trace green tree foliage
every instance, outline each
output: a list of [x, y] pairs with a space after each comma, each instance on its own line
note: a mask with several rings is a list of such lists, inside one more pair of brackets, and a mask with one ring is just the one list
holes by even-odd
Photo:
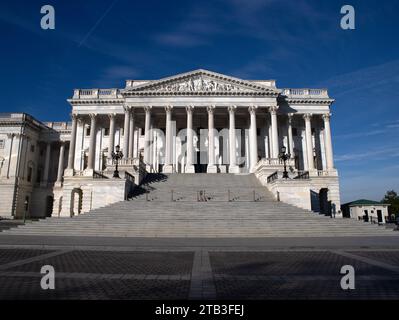
[[388, 190], [390, 191], [387, 191], [384, 197], [381, 202], [384, 203], [390, 204], [390, 206], [388, 208], [389, 215], [396, 214], [394, 215], [399, 216], [399, 197], [397, 193], [393, 190]]

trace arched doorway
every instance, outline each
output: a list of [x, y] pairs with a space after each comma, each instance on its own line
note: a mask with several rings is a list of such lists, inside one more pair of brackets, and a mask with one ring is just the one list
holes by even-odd
[[46, 197], [46, 217], [51, 217], [51, 216], [53, 212], [53, 206], [54, 200], [53, 195], [52, 197], [51, 195]]
[[82, 205], [83, 191], [79, 188], [75, 188], [72, 190], [71, 197], [71, 207], [70, 205], [71, 210], [70, 215], [71, 213], [71, 217], [75, 215], [79, 215], [80, 214], [82, 209]]
[[320, 213], [326, 215], [331, 215], [331, 209], [330, 204], [328, 200], [328, 188], [321, 188], [319, 192], [319, 203]]

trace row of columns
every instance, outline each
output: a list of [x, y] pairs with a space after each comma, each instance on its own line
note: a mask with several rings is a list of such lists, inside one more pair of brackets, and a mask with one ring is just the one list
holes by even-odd
[[[125, 158], [130, 158], [134, 157], [134, 140], [135, 122], [134, 113], [129, 107], [125, 107], [124, 130], [124, 140], [123, 149]], [[233, 105], [228, 107], [229, 119], [229, 155], [230, 161], [229, 172], [238, 172], [238, 167], [236, 161], [235, 111], [237, 107]], [[252, 170], [258, 160], [257, 135], [257, 129], [256, 118], [257, 106], [249, 106], [250, 122], [249, 146], [250, 150], [250, 169]], [[193, 149], [193, 114], [194, 106], [191, 105], [186, 107], [187, 117], [187, 149], [186, 172], [194, 172]], [[166, 118], [166, 133], [165, 168], [165, 172], [171, 172], [172, 168], [172, 114], [173, 106], [165, 106]], [[207, 106], [208, 118], [209, 145], [208, 160], [209, 172], [216, 172], [214, 145], [214, 112], [215, 106]], [[279, 147], [277, 115], [277, 106], [269, 107], [271, 122], [271, 152], [272, 158], [278, 158], [279, 154]], [[323, 114], [325, 133], [325, 146], [327, 169], [333, 169], [333, 160], [330, 121], [330, 114]], [[313, 151], [313, 147], [311, 127], [311, 114], [304, 114], [308, 166], [310, 171], [314, 169]], [[94, 170], [96, 134], [96, 114], [90, 114], [90, 137], [88, 163], [87, 169]], [[151, 106], [144, 107], [145, 115], [145, 128], [144, 163], [150, 164], [150, 153]], [[76, 142], [77, 116], [72, 114], [72, 130], [67, 169], [73, 170]], [[109, 152], [114, 151], [115, 123], [115, 118], [116, 114], [110, 114]], [[288, 149], [291, 155], [293, 152], [292, 114], [288, 114]], [[61, 163], [58, 172], [60, 176]]]

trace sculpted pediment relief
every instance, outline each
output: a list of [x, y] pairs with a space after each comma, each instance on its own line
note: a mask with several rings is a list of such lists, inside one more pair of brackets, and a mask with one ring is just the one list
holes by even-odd
[[191, 77], [183, 81], [177, 81], [175, 82], [162, 84], [154, 87], [152, 90], [160, 91], [179, 92], [216, 92], [220, 91], [224, 92], [239, 91], [254, 91], [253, 89], [249, 89], [238, 85], [225, 82], [219, 81], [199, 75]]
[[200, 71], [179, 75], [155, 81], [133, 88], [127, 90], [131, 92], [144, 92], [171, 93], [238, 93], [262, 93], [271, 94], [276, 93], [276, 89], [264, 86], [246, 81], [210, 72]]

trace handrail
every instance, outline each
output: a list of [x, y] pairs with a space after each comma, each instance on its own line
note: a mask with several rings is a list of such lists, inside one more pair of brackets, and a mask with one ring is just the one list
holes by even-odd
[[295, 177], [294, 178], [294, 179], [298, 179], [305, 180], [309, 179], [309, 171], [304, 171], [302, 172], [298, 171], [298, 175]]
[[95, 171], [93, 173], [93, 178], [96, 179], [110, 179], [105, 175], [102, 173], [104, 172]]
[[130, 172], [125, 171], [125, 176], [123, 177], [127, 180], [132, 182], [133, 184], [135, 181], [135, 177], [129, 173]]
[[275, 172], [267, 177], [267, 183], [271, 183], [278, 179], [278, 171], [275, 171]]

